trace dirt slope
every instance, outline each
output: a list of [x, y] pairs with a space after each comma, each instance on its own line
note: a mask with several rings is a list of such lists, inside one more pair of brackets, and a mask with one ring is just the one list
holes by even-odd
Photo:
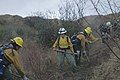
[[[98, 41], [93, 44], [91, 44], [92, 48], [91, 46], [90, 58], [90, 62], [85, 62], [81, 63], [80, 68], [78, 72], [74, 73], [70, 70], [69, 69], [64, 71], [65, 72], [60, 73], [58, 72], [54, 74], [58, 77], [56, 79], [58, 80], [120, 80], [120, 62], [112, 53], [105, 44], [101, 43], [101, 40]], [[115, 52], [116, 54], [117, 52], [117, 56], [120, 52], [119, 49], [116, 47], [112, 47], [112, 48]], [[55, 79], [51, 79], [51, 80], [55, 80]]]

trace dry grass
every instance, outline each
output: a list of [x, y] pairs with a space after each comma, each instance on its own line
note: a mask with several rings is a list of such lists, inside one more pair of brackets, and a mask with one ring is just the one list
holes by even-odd
[[27, 40], [25, 41], [27, 41], [23, 49], [21, 49], [21, 53], [22, 59], [21, 59], [23, 63], [25, 70], [28, 76], [33, 80], [51, 80], [51, 78], [55, 77], [54, 74], [58, 74], [54, 72], [55, 70], [56, 64], [55, 66], [56, 62], [54, 52], [51, 51], [45, 48], [39, 46], [38, 48], [38, 44], [35, 42], [31, 42]]

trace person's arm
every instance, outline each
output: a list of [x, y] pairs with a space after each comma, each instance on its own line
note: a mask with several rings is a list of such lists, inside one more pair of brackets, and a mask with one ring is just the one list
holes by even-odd
[[29, 80], [26, 76], [24, 71], [23, 70], [22, 66], [20, 62], [19, 54], [15, 51], [14, 50], [14, 54], [15, 54], [13, 58], [14, 59], [13, 64], [16, 69], [21, 77], [24, 79], [22, 80]]
[[20, 54], [15, 54], [13, 64], [16, 69], [21, 77], [23, 78], [25, 76], [25, 72], [24, 72], [20, 62], [19, 55]]
[[81, 45], [83, 49], [84, 52], [85, 50], [85, 44], [86, 40], [84, 35], [78, 35], [77, 38], [81, 41]]
[[58, 37], [57, 39], [53, 45], [53, 48], [56, 48], [58, 45]]
[[21, 77], [23, 78], [25, 75], [25, 74], [22, 68], [20, 63], [19, 54], [18, 55], [17, 51], [10, 49], [8, 49], [4, 51], [4, 55], [7, 60], [12, 64], [13, 64], [16, 69]]

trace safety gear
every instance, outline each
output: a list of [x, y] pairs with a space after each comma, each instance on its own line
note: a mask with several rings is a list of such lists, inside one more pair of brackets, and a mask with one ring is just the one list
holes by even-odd
[[16, 37], [14, 38], [10, 41], [15, 41], [15, 42], [18, 46], [23, 47], [23, 39], [20, 37]]
[[79, 34], [85, 34], [83, 32], [79, 32]]
[[68, 31], [66, 31], [65, 28], [60, 28], [58, 34], [64, 34]]
[[65, 58], [66, 60], [70, 65], [72, 69], [75, 69], [77, 67], [76, 64], [75, 60], [73, 55], [69, 54], [67, 51], [63, 54], [62, 52], [57, 52], [57, 57], [56, 55], [57, 59], [57, 63], [59, 70], [63, 70], [64, 66]]
[[92, 42], [93, 41], [89, 41], [87, 42], [91, 44]]
[[90, 34], [89, 39], [90, 37], [90, 41], [96, 41], [98, 39], [92, 34]]
[[117, 22], [119, 22], [120, 20], [118, 18]]
[[71, 38], [71, 41], [73, 45], [74, 52], [77, 53], [77, 49], [78, 50], [82, 49], [80, 48], [81, 46], [81, 42], [79, 38], [77, 38], [77, 35], [73, 35]]
[[53, 48], [65, 49], [69, 49], [73, 52], [74, 52], [73, 47], [73, 46], [69, 37], [70, 36], [66, 36], [66, 35], [62, 37], [60, 36], [59, 36], [53, 45]]
[[[10, 63], [11, 65], [10, 60], [9, 62], [7, 58], [5, 58], [5, 52], [3, 52], [7, 49], [11, 49], [11, 52], [13, 47], [13, 46], [9, 44], [3, 44], [5, 45], [1, 45], [0, 48], [0, 76], [3, 76], [3, 72], [5, 74], [6, 70], [7, 72], [6, 68], [7, 68]], [[8, 71], [8, 73], [9, 73], [9, 72]], [[4, 76], [5, 76], [6, 75], [4, 75]], [[8, 79], [7, 78], [7, 80], [8, 80]]]
[[59, 48], [66, 48], [70, 47], [70, 38], [68, 36], [64, 36], [64, 37], [59, 36], [56, 41], [54, 45], [52, 46], [55, 47], [57, 46]]
[[3, 48], [1, 46], [0, 51], [0, 77], [3, 76], [4, 72], [6, 67], [10, 64], [8, 60], [4, 57]]
[[83, 34], [79, 34], [77, 37], [80, 41], [81, 42], [80, 45], [80, 49], [86, 50], [85, 49], [85, 44], [86, 40], [84, 35]]
[[89, 27], [88, 26], [85, 30], [85, 31], [87, 34], [91, 34], [92, 33], [92, 29]]
[[0, 74], [1, 76], [3, 71], [4, 75], [4, 78], [7, 80], [13, 80], [11, 75], [12, 75], [9, 69], [9, 65], [12, 64], [13, 64], [21, 77], [24, 77], [24, 72], [21, 66], [19, 59], [19, 55], [17, 51], [13, 49], [13, 45], [10, 43], [6, 44], [5, 44], [0, 47], [0, 62], [1, 60], [0, 65]]
[[23, 79], [24, 80], [29, 80], [25, 75]]
[[86, 51], [83, 51], [83, 54], [86, 54]]
[[111, 26], [111, 22], [107, 22], [106, 24], [107, 26]]
[[75, 57], [76, 65], [79, 65], [81, 53], [82, 52], [78, 50], [76, 51], [77, 53], [73, 56]]
[[[20, 76], [23, 77], [25, 73], [22, 68], [20, 62], [19, 57], [20, 57], [17, 51], [13, 49], [5, 49], [4, 51], [4, 55], [7, 60], [14, 65]], [[11, 54], [12, 54], [12, 55], [11, 56]]]
[[70, 43], [69, 38], [68, 36], [63, 36], [65, 37], [58, 37], [58, 44], [59, 48], [69, 48], [69, 41]]
[[83, 55], [86, 55], [86, 51], [83, 51]]

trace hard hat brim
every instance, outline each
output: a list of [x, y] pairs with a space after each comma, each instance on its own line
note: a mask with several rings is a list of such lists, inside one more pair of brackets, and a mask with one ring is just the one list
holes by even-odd
[[63, 31], [65, 32], [58, 32], [58, 34], [64, 34], [68, 31]]

